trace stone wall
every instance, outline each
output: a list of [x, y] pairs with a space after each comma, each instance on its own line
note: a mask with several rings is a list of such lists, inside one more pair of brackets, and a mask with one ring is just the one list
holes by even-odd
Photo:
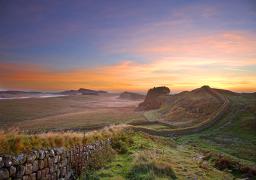
[[105, 148], [110, 146], [111, 141], [110, 139], [103, 141], [97, 141], [92, 144], [76, 146], [70, 149], [58, 148], [53, 148], [51, 149], [34, 151], [26, 154], [20, 154], [16, 156], [4, 155], [0, 156], [0, 180], [10, 179], [23, 180], [33, 180], [40, 179], [44, 180], [69, 179], [74, 179], [79, 176], [86, 166], [90, 160], [91, 156], [104, 151]]

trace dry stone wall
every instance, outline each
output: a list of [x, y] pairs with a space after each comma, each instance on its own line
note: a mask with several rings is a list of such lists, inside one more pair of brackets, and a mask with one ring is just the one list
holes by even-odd
[[26, 154], [20, 154], [16, 156], [4, 155], [0, 156], [0, 180], [13, 180], [11, 179], [20, 180], [32, 180], [41, 179], [39, 180], [75, 179], [84, 169], [90, 160], [90, 158], [93, 154], [98, 153], [102, 151], [111, 144], [111, 140], [109, 139], [104, 141], [97, 141], [91, 144], [85, 145], [76, 146], [70, 149], [58, 148], [53, 148], [51, 149], [34, 151]]

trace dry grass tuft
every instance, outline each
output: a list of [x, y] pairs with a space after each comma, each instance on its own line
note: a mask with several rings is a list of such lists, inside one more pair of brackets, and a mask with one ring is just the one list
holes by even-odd
[[17, 154], [23, 152], [27, 152], [32, 150], [49, 148], [52, 147], [64, 147], [69, 148], [78, 145], [86, 144], [94, 142], [96, 140], [103, 140], [108, 138], [112, 138], [118, 135], [126, 129], [128, 129], [128, 125], [119, 125], [117, 126], [110, 126], [98, 131], [94, 131], [86, 133], [78, 132], [49, 132], [40, 134], [30, 135], [22, 133], [16, 130], [6, 132], [0, 131], [0, 154]]

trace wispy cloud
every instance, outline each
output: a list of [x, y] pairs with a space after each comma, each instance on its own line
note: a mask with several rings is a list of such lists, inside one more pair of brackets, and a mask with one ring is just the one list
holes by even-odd
[[113, 90], [117, 91], [128, 90], [144, 91], [154, 86], [165, 85], [170, 85], [171, 90], [178, 91], [192, 89], [206, 84], [220, 88], [225, 88], [243, 91], [255, 91], [256, 84], [254, 80], [256, 76], [256, 72], [240, 71], [245, 67], [241, 65], [215, 64], [215, 66], [222, 66], [226, 68], [225, 70], [211, 67], [211, 63], [198, 61], [198, 63], [191, 62], [163, 60], [145, 64], [136, 63], [129, 61], [124, 61], [118, 64], [87, 69], [77, 69], [62, 71], [57, 71], [53, 69], [45, 68], [32, 65], [20, 65], [0, 64], [0, 75], [1, 88], [32, 89], [55, 90], [77, 88], [84, 87], [98, 89]]

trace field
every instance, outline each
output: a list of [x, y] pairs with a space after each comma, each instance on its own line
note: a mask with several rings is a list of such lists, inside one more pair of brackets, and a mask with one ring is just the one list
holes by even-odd
[[201, 148], [214, 151], [221, 152], [252, 163], [256, 163], [256, 126], [256, 100], [255, 95], [243, 94], [245, 95], [233, 96], [228, 96], [231, 101], [231, 106], [230, 110], [227, 115], [216, 124], [210, 128], [200, 133], [195, 134], [181, 137], [177, 138], [178, 142], [183, 143], [193, 144]]
[[[256, 99], [255, 94], [245, 94], [231, 93], [219, 90], [222, 96], [229, 99], [229, 107], [221, 117], [210, 126], [195, 133], [173, 134], [167, 134], [169, 137], [161, 137], [163, 132], [173, 131], [177, 127], [168, 121], [163, 121], [162, 117], [166, 113], [160, 114], [164, 111], [168, 112], [168, 106], [164, 105], [160, 110], [142, 111], [134, 111], [140, 101], [119, 99], [117, 94], [86, 95], [70, 96], [40, 99], [36, 98], [15, 100], [0, 100], [1, 129], [18, 127], [23, 133], [0, 132], [0, 153], [15, 154], [34, 149], [39, 149], [47, 147], [64, 147], [69, 148], [80, 144], [92, 142], [98, 139], [109, 137], [112, 138], [112, 145], [113, 150], [112, 157], [107, 160], [98, 156], [94, 161], [100, 162], [100, 166], [85, 169], [80, 178], [83, 179], [153, 179], [216, 179], [255, 178], [256, 170]], [[116, 126], [106, 133], [99, 131], [91, 132], [87, 135], [77, 132], [63, 132], [60, 130], [86, 130], [99, 128], [114, 124], [129, 124], [131, 125]], [[24, 130], [35, 132], [57, 130], [61, 132], [51, 132], [32, 135], [25, 134]], [[178, 99], [178, 103], [174, 103], [175, 106], [183, 107], [188, 100], [182, 101]], [[150, 130], [149, 135], [146, 131], [140, 132], [139, 128]], [[195, 119], [196, 112], [201, 111], [194, 111], [192, 118]], [[157, 136], [152, 136], [151, 132], [157, 132]], [[203, 107], [200, 100], [198, 107]], [[183, 110], [188, 113], [189, 108]], [[121, 133], [116, 135], [116, 131]], [[121, 130], [126, 128], [128, 131]]]
[[86, 129], [102, 127], [107, 125], [114, 124], [127, 123], [136, 120], [143, 120], [144, 118], [142, 113], [133, 111], [140, 101], [128, 100], [119, 99], [117, 94], [102, 94], [100, 95], [83, 95], [47, 98], [36, 98], [13, 100], [0, 100], [0, 125], [1, 129], [17, 127], [22, 130], [39, 130], [62, 129], [73, 129], [75, 128]]

